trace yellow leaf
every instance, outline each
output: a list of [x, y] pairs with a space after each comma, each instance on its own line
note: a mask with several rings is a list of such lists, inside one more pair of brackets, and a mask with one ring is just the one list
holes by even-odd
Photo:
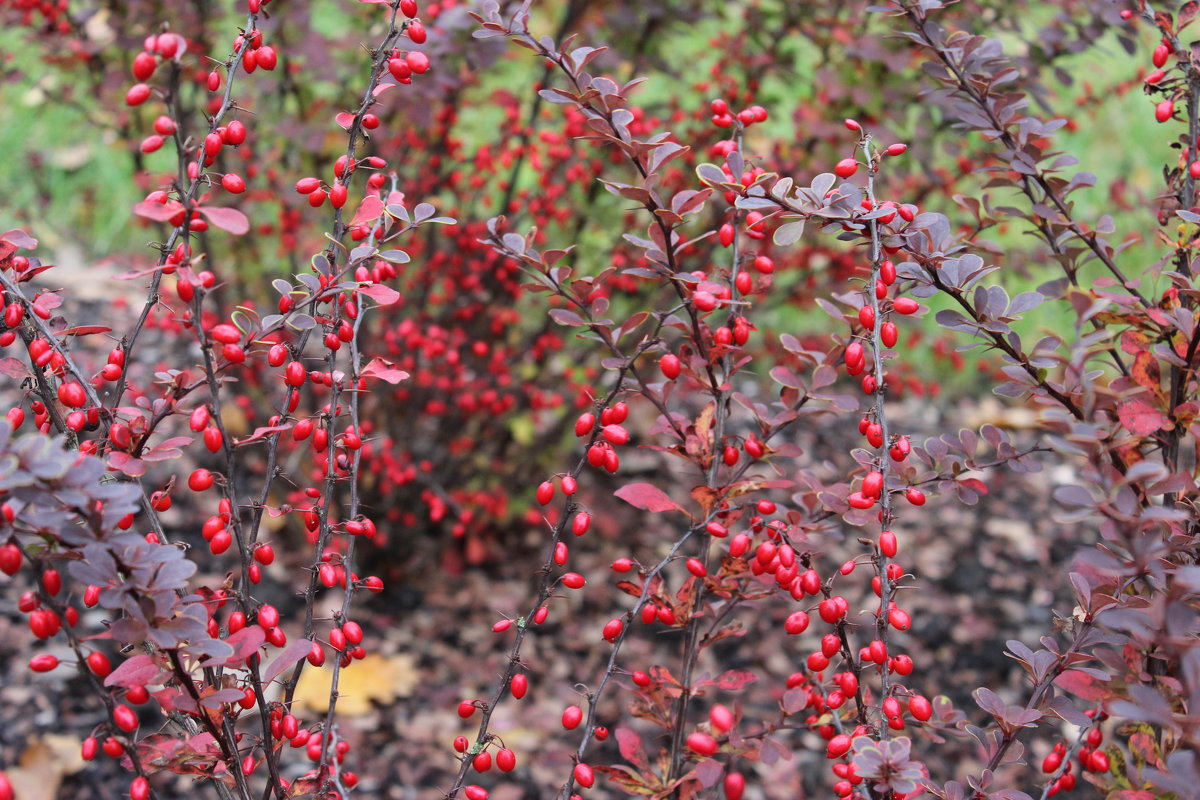
[[63, 777], [81, 770], [85, 764], [80, 753], [81, 740], [75, 737], [51, 734], [31, 742], [22, 754], [18, 767], [10, 769], [6, 773], [14, 787], [16, 800], [56, 800]]
[[[339, 673], [337, 713], [348, 716], [364, 716], [372, 710], [372, 701], [382, 704], [390, 703], [397, 698], [411, 695], [418, 681], [418, 671], [412, 657], [406, 654], [387, 657], [371, 653], [360, 661], [354, 661]], [[332, 666], [328, 665], [319, 670], [310, 668], [303, 671], [296, 689], [294, 702], [316, 713], [328, 712], [330, 690], [333, 672]]]

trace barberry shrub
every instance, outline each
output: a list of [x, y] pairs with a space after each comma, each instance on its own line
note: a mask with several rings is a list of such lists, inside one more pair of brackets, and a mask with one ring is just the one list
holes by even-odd
[[[78, 320], [72, 288], [56, 285], [36, 221], [0, 236], [10, 410], [0, 428], [0, 565], [11, 612], [27, 621], [25, 672], [77, 672], [99, 721], [80, 734], [83, 760], [110, 759], [130, 798], [171, 797], [197, 779], [222, 798], [342, 797], [387, 791], [338, 721], [339, 679], [383, 639], [360, 615], [364, 594], [389, 592], [396, 582], [359, 573], [416, 529], [442, 535], [429, 562], [449, 572], [523, 551], [515, 531], [534, 526], [542, 556], [526, 607], [490, 621], [500, 680], [444, 712], [461, 731], [444, 745], [447, 767], [427, 795], [480, 799], [542, 766], [536, 796], [781, 797], [802, 790], [855, 798], [1050, 797], [1086, 781], [1124, 798], [1195, 794], [1196, 542], [1197, 291], [1194, 276], [1200, 77], [1185, 33], [1198, 7], [1062, 1], [1034, 21], [1010, 19], [1011, 4], [918, 2], [787, 4], [648, 3], [636, 16], [565, 2], [555, 35], [536, 35], [532, 4], [379, 2], [336, 12], [348, 31], [322, 34], [307, 23], [330, 9], [250, 0], [237, 19], [206, 9], [132, 4], [91, 25], [69, 4], [5, 4], [56, 70], [51, 42], [76, 48], [97, 94], [117, 94], [141, 181], [129, 220], [158, 238], [120, 277], [147, 289], [141, 307], [93, 310], [102, 320]], [[1054, 576], [1063, 607], [1037, 641], [1006, 643], [1020, 679], [977, 688], [972, 709], [942, 693], [964, 666], [927, 623], [916, 559], [936, 512], [969, 503], [987, 515], [989, 484], [1020, 473], [1065, 475], [1050, 492], [1072, 549]], [[1177, 151], [1154, 204], [1156, 253], [1113, 243], [1114, 219], [1082, 217], [1080, 199], [1097, 181], [1053, 144], [1065, 122], [1030, 110], [1057, 97], [1046, 82], [1059, 61], [1105, 36], [1149, 57], [1143, 100], [1121, 97], [1126, 112], [1151, 117]], [[933, 324], [962, 349], [987, 349], [980, 373], [1012, 408], [1033, 409], [1026, 432], [990, 425], [918, 438]], [[688, 9], [720, 21], [707, 50], [712, 76], [673, 93], [637, 76], [646, 62], [672, 54], [663, 21]], [[521, 702], [559, 703], [552, 717], [565, 732], [523, 749], [503, 737]], [[791, 39], [823, 55], [817, 93], [796, 99]], [[328, 669], [329, 703], [316, 715], [296, 702], [302, 674]], [[0, 774], [0, 800], [24, 796], [35, 776], [12, 760]], [[1034, 338], [1022, 318], [1039, 308], [1056, 312], [1057, 328]], [[1011, 56], [986, 22], [1009, 25], [1029, 47]]]

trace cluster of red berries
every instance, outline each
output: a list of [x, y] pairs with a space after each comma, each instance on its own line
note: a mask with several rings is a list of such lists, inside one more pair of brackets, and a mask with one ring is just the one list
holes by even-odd
[[[1043, 773], [1054, 776], [1046, 791], [1046, 796], [1053, 796], [1063, 791], [1069, 791], [1076, 786], [1076, 777], [1072, 769], [1072, 764], [1068, 759], [1069, 749], [1065, 742], [1060, 741], [1055, 744], [1051, 752], [1044, 759], [1041, 766]], [[1091, 727], [1084, 735], [1084, 742], [1076, 754], [1076, 760], [1082, 772], [1107, 773], [1110, 768], [1110, 760], [1106, 752], [1100, 749], [1104, 738], [1103, 731], [1098, 727]], [[1095, 719], [1097, 724], [1107, 718], [1105, 714], [1091, 710], [1086, 713]]]
[[726, 100], [718, 98], [713, 100], [710, 105], [712, 113], [712, 121], [714, 125], [724, 128], [732, 127], [735, 120], [745, 127], [764, 122], [768, 119], [768, 112], [761, 105], [754, 105], [746, 108], [734, 114]]

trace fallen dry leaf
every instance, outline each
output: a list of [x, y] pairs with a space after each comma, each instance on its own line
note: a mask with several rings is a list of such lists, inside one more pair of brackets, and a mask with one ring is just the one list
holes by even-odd
[[17, 767], [8, 770], [7, 774], [15, 790], [16, 800], [56, 800], [63, 777], [82, 770], [85, 764], [80, 753], [81, 739], [72, 736], [49, 734], [41, 738], [33, 740], [23, 752]]
[[[372, 702], [389, 703], [400, 697], [409, 697], [420, 679], [415, 660], [408, 654], [389, 656], [371, 654], [340, 671], [337, 713], [348, 716], [364, 716], [372, 710]], [[327, 713], [333, 671], [330, 664], [319, 670], [310, 668], [303, 671], [296, 689], [295, 702], [316, 713]]]

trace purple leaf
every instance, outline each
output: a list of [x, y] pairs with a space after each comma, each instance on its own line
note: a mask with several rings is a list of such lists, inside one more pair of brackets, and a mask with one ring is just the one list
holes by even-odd
[[264, 670], [261, 677], [262, 683], [269, 683], [285, 671], [307, 656], [312, 649], [312, 642], [307, 639], [300, 638], [289, 643]]
[[161, 671], [148, 654], [138, 654], [126, 660], [117, 666], [104, 680], [104, 686], [119, 686], [125, 688], [137, 686], [144, 686], [157, 678]]
[[226, 666], [233, 664], [238, 664], [245, 661], [259, 649], [265, 640], [265, 632], [259, 625], [251, 625], [225, 638], [225, 642], [234, 648], [234, 654], [228, 659]]

